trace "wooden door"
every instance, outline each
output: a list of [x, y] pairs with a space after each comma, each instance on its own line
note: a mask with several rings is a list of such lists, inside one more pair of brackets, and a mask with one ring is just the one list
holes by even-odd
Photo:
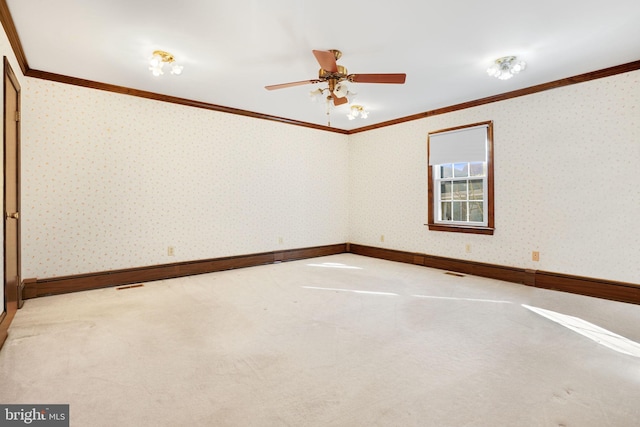
[[19, 191], [20, 177], [20, 152], [19, 148], [20, 126], [20, 86], [5, 56], [4, 61], [4, 177], [4, 285], [3, 312], [0, 316], [0, 347], [6, 338], [10, 322], [13, 318], [21, 301], [20, 240], [20, 195]]

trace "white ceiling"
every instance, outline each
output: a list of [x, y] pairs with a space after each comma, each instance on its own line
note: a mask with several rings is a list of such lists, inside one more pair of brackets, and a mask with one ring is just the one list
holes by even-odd
[[[347, 105], [331, 109], [332, 127], [349, 130], [627, 63], [640, 60], [640, 0], [613, 0], [461, 1], [375, 0], [332, 2], [300, 0], [173, 0], [6, 0], [30, 69], [65, 75], [320, 125], [327, 125], [326, 107], [321, 103], [311, 103], [308, 93], [318, 85], [307, 85], [272, 91], [265, 90], [263, 86], [317, 78], [319, 67], [311, 50], [339, 49], [344, 53], [338, 63], [347, 67], [349, 73], [407, 73], [405, 85], [351, 83], [350, 90], [358, 93], [354, 102], [365, 106], [371, 112], [368, 119], [347, 120]], [[498, 56], [515, 55], [527, 62], [527, 70], [505, 82], [488, 76], [485, 70]], [[156, 48], [171, 52], [185, 68], [183, 74], [154, 77], [148, 69], [148, 59]]]

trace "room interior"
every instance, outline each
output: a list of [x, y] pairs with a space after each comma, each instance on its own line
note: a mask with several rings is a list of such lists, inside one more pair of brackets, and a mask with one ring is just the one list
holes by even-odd
[[[270, 8], [247, 1], [242, 15], [226, 6], [197, 3], [168, 12], [145, 1], [132, 7], [123, 2], [90, 5], [2, 0], [0, 49], [19, 86], [19, 217], [4, 219], [20, 225], [18, 287], [2, 297], [0, 403], [27, 403], [16, 399], [74, 401], [76, 421], [126, 405], [123, 423], [138, 424], [126, 402], [155, 391], [182, 401], [197, 388], [207, 392], [189, 403], [192, 425], [205, 425], [211, 415], [222, 425], [469, 425], [489, 425], [502, 419], [532, 425], [622, 425], [640, 416], [630, 397], [639, 380], [635, 350], [622, 354], [566, 329], [534, 310], [549, 310], [589, 322], [633, 342], [640, 342], [637, 327], [640, 298], [640, 191], [634, 183], [640, 151], [640, 61], [637, 57], [640, 7], [629, 1], [579, 6], [585, 12], [577, 19], [574, 8], [545, 1], [528, 7], [529, 15], [505, 5], [503, 33], [479, 34], [474, 44], [453, 28], [441, 46], [434, 46], [432, 30], [446, 31], [448, 26], [412, 13], [374, 1], [369, 20], [357, 19], [353, 4], [345, 7], [338, 19], [315, 23], [311, 2], [278, 2]], [[491, 235], [433, 231], [428, 229], [427, 135], [442, 129], [488, 121], [494, 125], [495, 229]], [[336, 97], [313, 104], [308, 93], [325, 81], [268, 91], [264, 86], [316, 79], [318, 64], [312, 50], [341, 49], [339, 63], [358, 73], [406, 73], [405, 84], [367, 84], [347, 79], [349, 104], [339, 105]], [[100, 398], [88, 400], [78, 390], [91, 384], [87, 374], [111, 344], [122, 372], [98, 375], [109, 396], [129, 389], [109, 407], [99, 410]], [[254, 26], [219, 46], [203, 35], [208, 49], [227, 61], [195, 55], [204, 46], [188, 30], [222, 38], [220, 31], [231, 31], [233, 19], [245, 19]], [[525, 70], [503, 82], [484, 70], [505, 54], [527, 60]], [[126, 361], [181, 348], [187, 352], [171, 360], [161, 357], [172, 369], [164, 383], [146, 364]], [[147, 60], [158, 49], [169, 50], [183, 67], [180, 74], [153, 75]], [[191, 363], [229, 387], [217, 389], [203, 382], [187, 382], [176, 366]], [[475, 30], [484, 16], [470, 4], [468, 15], [437, 5], [437, 11]], [[279, 344], [300, 356], [301, 364], [284, 365], [277, 347], [259, 334], [261, 321]], [[175, 426], [168, 399], [151, 398], [147, 405]], [[431, 353], [416, 338], [435, 338], [425, 324], [440, 328], [438, 352]], [[70, 391], [55, 375], [78, 363]], [[460, 414], [439, 403], [448, 399], [474, 402]], [[166, 327], [170, 337], [132, 344], [149, 330], [160, 333]], [[455, 347], [477, 321], [487, 325], [466, 337], [477, 346]], [[369, 117], [347, 117], [355, 102], [368, 108]], [[146, 374], [140, 385], [121, 378], [138, 372]], [[416, 390], [430, 380], [443, 385], [421, 393]], [[58, 348], [53, 342], [73, 337], [77, 344]], [[375, 31], [396, 17], [392, 32]], [[297, 399], [305, 390], [316, 390], [321, 396]], [[83, 342], [98, 359], [83, 359]], [[149, 33], [131, 43], [131, 29]], [[29, 355], [29, 374], [23, 373], [19, 362]], [[239, 352], [236, 358], [219, 355], [220, 348]], [[300, 385], [282, 373], [295, 368]], [[336, 30], [349, 23], [357, 37]], [[325, 362], [320, 344], [333, 345]], [[210, 25], [217, 16], [229, 16], [229, 22]], [[392, 363], [396, 359], [412, 369], [403, 371]], [[518, 388], [533, 399], [513, 397]], [[266, 380], [282, 383], [269, 392]], [[256, 41], [254, 51], [237, 46]], [[228, 403], [246, 397], [246, 407]], [[317, 355], [301, 356], [306, 345]], [[201, 345], [202, 359], [190, 359]]]

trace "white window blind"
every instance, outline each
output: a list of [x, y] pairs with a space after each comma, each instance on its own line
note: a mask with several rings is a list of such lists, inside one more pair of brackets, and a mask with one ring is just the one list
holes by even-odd
[[451, 163], [482, 162], [486, 161], [487, 153], [487, 125], [483, 125], [475, 127], [466, 128], [429, 135], [429, 165], [434, 165]]

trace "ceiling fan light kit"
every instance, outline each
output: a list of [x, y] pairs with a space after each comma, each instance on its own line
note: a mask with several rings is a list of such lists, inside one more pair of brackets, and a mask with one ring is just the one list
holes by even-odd
[[159, 76], [164, 74], [163, 69], [164, 65], [167, 64], [170, 66], [170, 70], [171, 74], [177, 75], [181, 74], [184, 67], [176, 63], [174, 56], [170, 53], [160, 50], [155, 50], [152, 55], [149, 61], [149, 69], [154, 76]]
[[516, 56], [507, 56], [496, 59], [494, 62], [487, 70], [487, 73], [491, 76], [493, 76], [501, 80], [507, 80], [511, 78], [516, 74], [522, 71], [526, 68], [526, 64], [523, 60], [519, 60]]
[[[349, 102], [353, 101], [357, 93], [353, 92], [348, 88], [346, 84], [343, 83], [336, 86], [332, 93], [329, 88], [318, 88], [311, 91], [309, 93], [310, 98], [312, 102], [317, 102], [321, 100], [325, 100], [328, 102], [334, 102], [334, 96], [336, 97], [335, 101], [337, 101], [339, 105]], [[344, 99], [348, 97], [348, 100]]]

